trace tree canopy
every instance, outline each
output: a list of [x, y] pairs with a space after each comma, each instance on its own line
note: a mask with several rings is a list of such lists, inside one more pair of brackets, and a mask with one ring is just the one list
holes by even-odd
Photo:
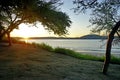
[[[75, 0], [73, 1], [75, 5], [76, 3], [76, 7], [74, 9], [75, 12], [86, 12], [86, 10], [91, 10], [91, 14], [90, 17], [91, 15], [89, 22], [92, 24], [90, 25], [95, 27], [91, 30], [94, 32], [100, 32], [104, 30], [104, 31], [109, 32], [110, 32], [113, 27], [116, 23], [117, 22], [120, 20], [120, 12], [119, 14], [120, 10], [120, 0], [100, 0], [102, 1], [98, 0]], [[119, 32], [120, 32], [119, 28], [118, 31]]]
[[[107, 72], [110, 61], [111, 54], [111, 50], [112, 42], [115, 41], [120, 42], [120, 12], [119, 14], [120, 10], [120, 0], [75, 0], [73, 1], [76, 6], [75, 9], [74, 7], [75, 12], [84, 12], [89, 9], [92, 11], [91, 17], [90, 20], [91, 24], [95, 27], [91, 30], [94, 32], [100, 32], [104, 30], [105, 31], [109, 34], [108, 37], [106, 48], [106, 56], [104, 65], [103, 69], [103, 73], [106, 74], [106, 72]], [[114, 39], [114, 35], [116, 34], [119, 37], [116, 39]]]
[[57, 6], [61, 4], [59, 1], [60, 0], [0, 0], [0, 26], [1, 24], [0, 28], [2, 31], [0, 33], [0, 37], [2, 37], [7, 33], [9, 33], [15, 29], [19, 27], [18, 26], [22, 23], [36, 24], [36, 22], [41, 22], [41, 23], [45, 28], [46, 29], [49, 31], [53, 31], [55, 33], [53, 34], [62, 35], [67, 34], [68, 30], [66, 29], [70, 27], [71, 21], [69, 17], [66, 13], [61, 12], [57, 7]]

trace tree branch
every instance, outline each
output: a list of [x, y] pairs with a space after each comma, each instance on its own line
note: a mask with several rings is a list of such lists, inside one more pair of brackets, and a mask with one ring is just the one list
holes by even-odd
[[88, 3], [89, 6], [94, 4], [97, 0], [92, 1], [94, 2]]
[[17, 17], [17, 14], [12, 22], [14, 23], [16, 21]]
[[7, 14], [10, 19], [10, 22], [12, 22], [12, 20], [11, 13], [8, 11], [7, 10]]
[[120, 35], [118, 31], [116, 32], [119, 38], [120, 38]]
[[[87, 3], [87, 0], [76, 0], [74, 2], [75, 5], [77, 3], [82, 5], [83, 6], [90, 6], [94, 4], [97, 0], [89, 1]], [[86, 1], [86, 3], [84, 2]]]

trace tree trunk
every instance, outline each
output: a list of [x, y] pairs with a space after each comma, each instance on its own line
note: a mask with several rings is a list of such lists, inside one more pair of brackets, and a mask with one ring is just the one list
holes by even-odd
[[113, 34], [109, 34], [106, 48], [106, 53], [105, 58], [106, 56], [103, 69], [103, 74], [106, 74], [109, 66], [111, 56], [111, 52], [112, 42], [114, 38], [114, 35]]
[[0, 41], [2, 41], [2, 36], [0, 36]]
[[11, 46], [12, 44], [11, 39], [9, 31], [7, 34], [8, 40], [8, 41], [9, 44], [7, 45]]
[[106, 74], [108, 70], [109, 65], [111, 56], [111, 52], [112, 42], [114, 38], [114, 35], [117, 31], [120, 26], [120, 21], [118, 22], [117, 22], [115, 26], [113, 28], [108, 37], [108, 39], [106, 49], [106, 56], [105, 54], [106, 57], [104, 62], [103, 73], [104, 74]]
[[4, 29], [2, 33], [0, 33], [0, 38], [2, 41], [2, 38], [7, 34], [7, 30], [6, 32]]

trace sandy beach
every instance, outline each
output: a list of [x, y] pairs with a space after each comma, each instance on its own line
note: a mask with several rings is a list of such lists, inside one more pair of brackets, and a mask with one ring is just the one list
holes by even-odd
[[22, 44], [12, 44], [14, 45], [9, 47], [1, 46], [0, 47], [0, 80], [120, 80], [120, 65], [114, 64], [110, 64], [109, 68], [108, 75], [104, 75], [102, 74], [102, 70], [103, 62], [94, 61], [77, 59], [69, 56], [57, 53], [55, 53], [49, 52], [39, 48], [34, 47], [34, 46]]

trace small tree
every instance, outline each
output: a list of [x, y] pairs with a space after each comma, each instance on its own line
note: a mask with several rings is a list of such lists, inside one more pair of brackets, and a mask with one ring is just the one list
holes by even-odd
[[[91, 15], [92, 17], [90, 19], [91, 24], [95, 26], [92, 30], [94, 32], [100, 32], [104, 30], [108, 33], [109, 33], [106, 47], [106, 58], [104, 63], [103, 72], [105, 75], [106, 73], [107, 72], [110, 61], [111, 53], [111, 48], [115, 33], [117, 33], [118, 37], [119, 37], [118, 39], [120, 39], [120, 16], [119, 12], [120, 8], [120, 0], [100, 0], [102, 1], [96, 0], [74, 0], [74, 4], [77, 4], [77, 7], [74, 8], [75, 12], [78, 11], [76, 12], [80, 11], [78, 12], [83, 12], [88, 9], [91, 9], [92, 13]], [[116, 40], [118, 41], [120, 40]]]
[[50, 1], [44, 0], [0, 0], [0, 18], [1, 26], [4, 26], [4, 31], [0, 33], [0, 37], [2, 40], [2, 37], [6, 34], [7, 34], [9, 39], [9, 43], [11, 46], [10, 36], [10, 32], [17, 28], [18, 28], [18, 27], [21, 23], [32, 24], [36, 24], [36, 22], [41, 22], [44, 27], [49, 31], [53, 31], [55, 33], [53, 34], [62, 35], [67, 34], [67, 28], [70, 27], [71, 22], [70, 19], [67, 14], [64, 13], [58, 10], [56, 6], [61, 4], [57, 1], [59, 0], [48, 0]]

